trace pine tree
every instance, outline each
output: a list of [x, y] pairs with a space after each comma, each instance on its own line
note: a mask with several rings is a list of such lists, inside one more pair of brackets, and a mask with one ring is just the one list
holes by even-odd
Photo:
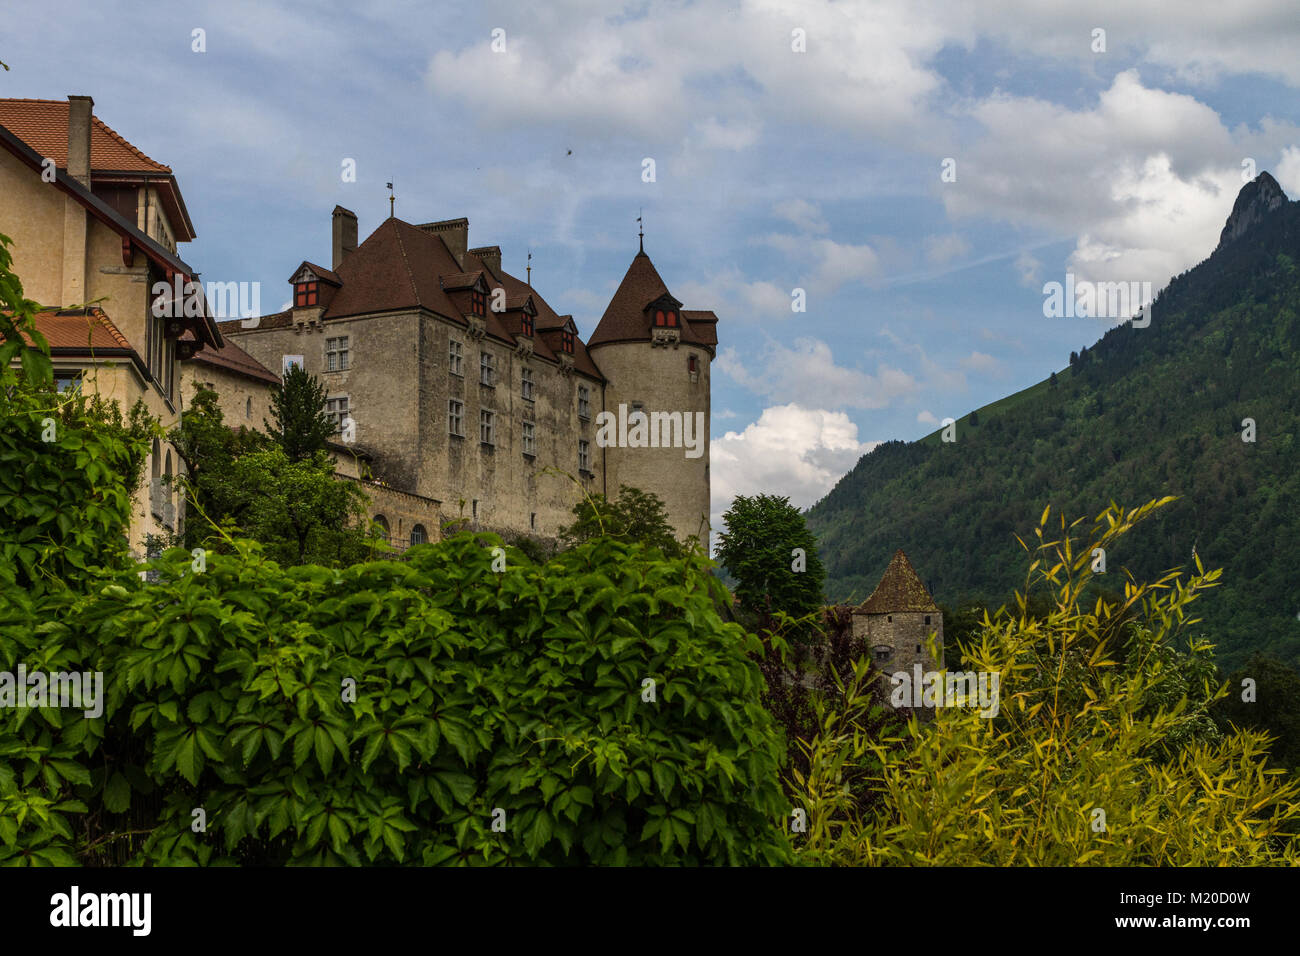
[[337, 431], [335, 424], [325, 413], [326, 395], [320, 382], [298, 365], [292, 365], [284, 377], [283, 384], [272, 388], [271, 394], [272, 422], [263, 421], [266, 430], [282, 448], [291, 462], [303, 461], [324, 450], [326, 441]]

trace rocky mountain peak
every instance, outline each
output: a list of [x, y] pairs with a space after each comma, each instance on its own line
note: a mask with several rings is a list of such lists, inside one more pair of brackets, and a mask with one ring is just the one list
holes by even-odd
[[1239, 193], [1221, 234], [1219, 247], [1239, 238], [1269, 214], [1287, 202], [1288, 198], [1277, 182], [1268, 172], [1264, 170], [1257, 178], [1243, 186]]

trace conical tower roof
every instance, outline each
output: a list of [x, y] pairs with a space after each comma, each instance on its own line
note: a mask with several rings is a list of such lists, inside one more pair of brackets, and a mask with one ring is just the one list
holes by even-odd
[[647, 254], [642, 250], [636, 255], [595, 330], [587, 342], [590, 347], [609, 342], [648, 340], [650, 336], [650, 319], [645, 310], [653, 302], [665, 296], [672, 297]]
[[875, 590], [859, 608], [861, 612], [872, 614], [912, 611], [917, 612], [938, 612], [938, 608], [903, 551], [899, 549], [895, 553], [890, 563]]

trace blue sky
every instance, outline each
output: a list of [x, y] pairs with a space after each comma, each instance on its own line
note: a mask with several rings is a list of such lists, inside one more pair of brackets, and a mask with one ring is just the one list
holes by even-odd
[[[388, 215], [386, 181], [395, 182], [399, 217], [415, 222], [467, 216], [472, 245], [500, 244], [506, 268], [520, 276], [531, 249], [536, 287], [588, 335], [636, 251], [636, 215], [644, 207], [647, 250], [678, 299], [718, 312], [721, 344], [713, 375], [714, 514], [736, 493], [777, 492], [809, 506], [876, 441], [911, 438], [1044, 377], [1116, 320], [1043, 317], [1043, 283], [1078, 279], [1164, 282], [1210, 254], [1242, 181], [1244, 160], [1273, 173], [1290, 196], [1300, 195], [1300, 20], [1293, 2], [1098, 2], [1081, 9], [1007, 0], [970, 6], [919, 1], [502, 4], [219, 2], [136, 6], [101, 2], [17, 5], [0, 22], [0, 95], [43, 98], [91, 94], [98, 116], [153, 158], [174, 167], [200, 237], [180, 252], [208, 280], [261, 281], [264, 312], [288, 301], [288, 274], [303, 258], [329, 263], [330, 211], [337, 202], [358, 212], [363, 238]], [[805, 289], [807, 312], [791, 312], [793, 289]], [[341, 181], [345, 159], [356, 160], [357, 182]], [[955, 159], [956, 181], [941, 181], [943, 159]], [[642, 181], [644, 158], [655, 159], [655, 183]], [[194, 30], [204, 30], [206, 52], [194, 52]], [[493, 51], [493, 30], [504, 30], [505, 51]]]

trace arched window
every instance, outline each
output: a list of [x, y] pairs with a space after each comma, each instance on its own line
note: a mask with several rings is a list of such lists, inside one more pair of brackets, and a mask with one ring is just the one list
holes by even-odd
[[677, 312], [671, 310], [657, 310], [655, 317], [655, 325], [659, 327], [677, 327]]
[[163, 505], [161, 481], [162, 455], [159, 441], [156, 437], [152, 442], [151, 453], [149, 496], [151, 514], [156, 518], [161, 519], [163, 515]]
[[251, 397], [246, 398], [246, 418], [251, 418], [252, 408]]
[[381, 535], [386, 541], [390, 540], [390, 531], [387, 519], [382, 515], [376, 515], [373, 519], [373, 524], [378, 527]]
[[410, 535], [410, 545], [415, 546], [421, 544], [427, 543], [428, 538], [425, 530], [422, 525], [417, 524], [413, 526]]

